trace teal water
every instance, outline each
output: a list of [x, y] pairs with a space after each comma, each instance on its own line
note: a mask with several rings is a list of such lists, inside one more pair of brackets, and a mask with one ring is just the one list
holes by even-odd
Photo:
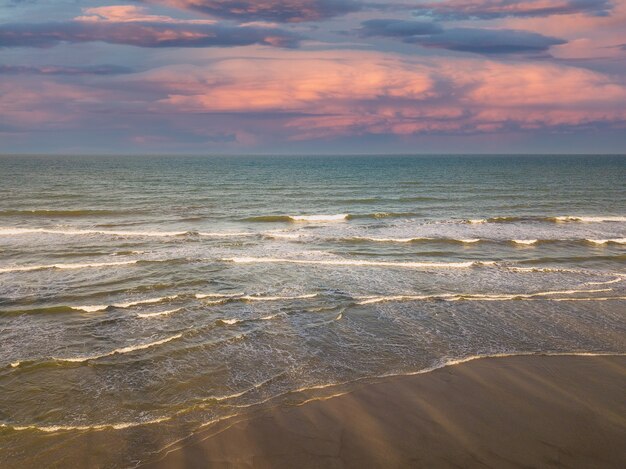
[[262, 402], [297, 402], [367, 379], [393, 374], [412, 373], [475, 356], [527, 353], [626, 353], [626, 158], [605, 156], [477, 157], [6, 157], [0, 158], [0, 466], [35, 467], [44, 462], [61, 465], [78, 446], [98, 441], [102, 467], [128, 467], [210, 421], [247, 411]]

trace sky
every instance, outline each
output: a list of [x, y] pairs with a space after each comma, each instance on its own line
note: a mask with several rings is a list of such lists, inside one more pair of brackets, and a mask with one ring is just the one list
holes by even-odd
[[524, 153], [626, 153], [626, 0], [124, 0], [0, 0], [0, 153], [153, 154]]

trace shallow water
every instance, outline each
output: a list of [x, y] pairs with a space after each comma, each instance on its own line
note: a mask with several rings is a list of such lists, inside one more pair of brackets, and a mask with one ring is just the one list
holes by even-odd
[[412, 373], [476, 355], [528, 353], [626, 353], [626, 185], [625, 157], [229, 157], [0, 157], [0, 463], [23, 467], [45, 461], [61, 465], [79, 442], [98, 437], [103, 467], [125, 467], [209, 421], [246, 411], [252, 405], [272, 399], [295, 398], [293, 392], [389, 374]]

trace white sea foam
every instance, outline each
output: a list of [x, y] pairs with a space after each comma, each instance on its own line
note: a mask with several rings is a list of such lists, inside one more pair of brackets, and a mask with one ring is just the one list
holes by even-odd
[[110, 307], [121, 308], [127, 308], [138, 305], [146, 304], [150, 304], [162, 302], [171, 300], [176, 299], [179, 295], [173, 295], [171, 296], [162, 297], [140, 300], [131, 302], [121, 303], [116, 303], [109, 305], [96, 305], [74, 306], [70, 307], [73, 309], [81, 310], [89, 312], [92, 312], [104, 310]]
[[[558, 295], [566, 295], [582, 293], [595, 293], [612, 291], [612, 289], [596, 289], [588, 290], [568, 290], [539, 292], [526, 294], [522, 293], [512, 294], [495, 294], [451, 293], [424, 295], [398, 295], [361, 297], [357, 304], [361, 305], [378, 303], [382, 302], [399, 301], [435, 300], [452, 301], [501, 301], [530, 299], [547, 296]], [[564, 301], [569, 299], [551, 299], [555, 301]], [[595, 298], [584, 298], [591, 301]]]
[[602, 245], [610, 243], [621, 244], [626, 244], [626, 238], [614, 238], [610, 239], [586, 239], [586, 242], [587, 241], [594, 244]]
[[247, 237], [256, 236], [258, 233], [250, 232], [199, 232], [198, 235], [204, 237], [226, 238], [231, 237]]
[[538, 240], [536, 239], [512, 239], [513, 243], [517, 244], [528, 245], [532, 245], [538, 242]]
[[243, 320], [237, 319], [220, 319], [220, 321], [226, 324], [231, 325], [241, 322]]
[[0, 423], [0, 428], [7, 428], [16, 431], [34, 430], [47, 433], [51, 433], [65, 431], [98, 431], [108, 429], [113, 429], [118, 430], [152, 424], [161, 423], [170, 419], [170, 416], [161, 418], [143, 421], [90, 425], [34, 425], [13, 425], [4, 423]]
[[586, 273], [585, 271], [577, 269], [556, 268], [546, 267], [545, 268], [539, 267], [514, 267], [510, 266], [505, 268], [511, 272], [530, 273], [534, 273], [538, 272], [549, 273]]
[[348, 219], [349, 215], [347, 214], [334, 214], [332, 215], [301, 215], [295, 216], [293, 215], [289, 217], [296, 222], [333, 222], [344, 221]]
[[16, 266], [10, 267], [0, 268], [0, 273], [32, 271], [50, 269], [75, 269], [90, 268], [109, 267], [127, 265], [136, 264], [138, 260], [133, 260], [131, 261], [100, 263], [83, 263], [61, 264], [37, 265]]
[[280, 314], [275, 314], [273, 315], [265, 316], [258, 319], [263, 320], [271, 320], [275, 318], [280, 316]]
[[285, 300], [304, 299], [314, 298], [318, 295], [314, 293], [315, 294], [308, 294], [292, 296], [260, 296], [248, 295], [240, 297], [242, 300], [251, 301], [280, 301]]
[[177, 312], [181, 310], [182, 310], [182, 308], [178, 308], [176, 309], [168, 310], [159, 312], [151, 313], [139, 313], [138, 312], [137, 317], [142, 318], [150, 318], [162, 316], [166, 316]]
[[282, 239], [300, 239], [303, 235], [302, 233], [283, 231], [285, 230], [271, 230], [263, 232], [263, 235], [267, 236], [271, 238]]
[[604, 285], [618, 283], [622, 281], [623, 279], [622, 277], [618, 277], [616, 278], [608, 281], [600, 282], [587, 282], [586, 285]]
[[389, 238], [367, 237], [355, 237], [350, 239], [378, 242], [402, 243], [407, 243], [419, 241], [424, 240], [424, 241], [428, 240], [432, 240], [433, 238], [420, 237], [408, 238]]
[[388, 267], [411, 268], [468, 268], [481, 265], [494, 265], [493, 261], [483, 261], [453, 262], [445, 263], [423, 262], [402, 262], [380, 261], [351, 260], [349, 259], [325, 260], [290, 259], [286, 258], [276, 258], [238, 257], [232, 258], [224, 258], [223, 261], [251, 264], [258, 263], [282, 263], [343, 266], [371, 266]]
[[183, 334], [180, 333], [175, 335], [152, 342], [140, 344], [119, 348], [103, 354], [87, 356], [62, 358], [54, 357], [53, 360], [63, 362], [74, 362], [79, 363], [119, 354], [124, 354], [153, 347], [164, 344], [177, 339], [181, 338]]
[[29, 228], [0, 228], [0, 235], [43, 234], [53, 234], [73, 236], [88, 235], [96, 234], [101, 235], [143, 237], [166, 237], [183, 235], [189, 233], [186, 231], [118, 231], [106, 230], [84, 229], [67, 229]]
[[622, 300], [626, 300], [626, 296], [615, 296], [613, 297], [608, 297], [586, 298], [563, 298], [553, 299], [553, 301], [560, 301], [558, 302], [565, 301], [609, 301]]
[[589, 223], [612, 222], [622, 222], [626, 221], [626, 216], [558, 216], [553, 218], [559, 222], [578, 222]]

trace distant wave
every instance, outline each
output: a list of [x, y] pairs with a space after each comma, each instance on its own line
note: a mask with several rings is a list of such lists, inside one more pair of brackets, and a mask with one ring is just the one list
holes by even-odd
[[82, 310], [88, 312], [93, 312], [105, 310], [112, 307], [117, 308], [127, 308], [132, 307], [138, 305], [159, 303], [176, 299], [179, 295], [173, 295], [171, 296], [161, 297], [149, 299], [139, 300], [131, 302], [121, 303], [116, 303], [108, 305], [95, 305], [77, 306], [73, 306], [70, 308], [77, 310]]
[[411, 212], [374, 212], [376, 213], [356, 214], [352, 214], [348, 216], [348, 219], [365, 219], [370, 218], [374, 219], [389, 218], [407, 218], [414, 217], [418, 214]]
[[452, 244], [465, 243], [473, 244], [485, 240], [474, 238], [463, 239], [447, 238], [419, 237], [394, 238], [384, 237], [366, 237], [354, 236], [356, 237], [342, 238], [341, 241], [351, 243], [369, 242], [392, 243], [420, 243], [425, 242], [448, 243]]
[[15, 216], [24, 217], [78, 217], [101, 216], [119, 215], [124, 214], [137, 213], [133, 212], [114, 210], [84, 209], [71, 210], [51, 209], [32, 209], [30, 210], [6, 210], [0, 211], [0, 217], [11, 217]]
[[501, 216], [488, 218], [474, 219], [468, 219], [464, 222], [471, 224], [496, 223], [534, 222], [551, 222], [555, 223], [574, 222], [590, 223], [613, 222], [622, 222], [626, 221], [626, 216], [571, 216], [567, 215], [565, 216]]
[[532, 245], [537, 243], [538, 241], [538, 239], [513, 239], [512, 242], [516, 244], [527, 245]]
[[138, 313], [137, 316], [139, 318], [151, 318], [155, 317], [166, 316], [180, 311], [184, 308], [176, 308], [176, 309], [161, 311], [162, 312], [148, 313]]
[[[462, 293], [451, 293], [424, 295], [401, 295], [379, 296], [363, 297], [356, 303], [361, 305], [392, 301], [440, 300], [445, 301], [459, 301], [463, 300], [470, 301], [496, 301], [519, 300], [530, 299], [542, 297], [549, 297], [555, 295], [572, 295], [580, 293], [596, 293], [613, 291], [610, 288], [608, 289], [569, 290], [540, 292], [525, 294], [521, 293], [511, 294], [484, 294]], [[564, 301], [574, 299], [578, 300], [580, 298], [549, 298], [550, 300], [559, 301]], [[593, 300], [596, 298], [583, 298], [586, 300]], [[612, 297], [616, 299], [621, 299], [621, 297]], [[607, 297], [597, 298], [601, 300]]]
[[246, 295], [242, 293], [227, 294], [210, 293], [206, 294], [197, 294], [194, 296], [198, 299], [205, 299], [210, 298], [216, 300], [209, 304], [222, 304], [228, 301], [259, 302], [283, 301], [314, 298], [319, 295], [315, 293], [309, 294], [281, 296]]
[[0, 228], [0, 236], [11, 236], [27, 234], [51, 234], [73, 236], [96, 235], [103, 235], [125, 237], [166, 237], [189, 236], [220, 237], [232, 237], [255, 236], [258, 234], [251, 232], [207, 232], [185, 231], [121, 231], [86, 229], [59, 229], [37, 228], [6, 228]]
[[454, 244], [494, 243], [509, 243], [521, 245], [531, 245], [553, 243], [567, 243], [590, 244], [600, 245], [609, 244], [626, 244], [626, 238], [596, 239], [569, 239], [565, 238], [561, 239], [550, 238], [540, 239], [517, 239], [505, 240], [482, 238], [445, 238], [423, 237], [405, 237], [401, 238], [381, 237], [374, 237], [354, 236], [356, 237], [340, 238], [340, 241], [351, 243], [373, 242], [388, 243], [431, 243]]
[[0, 268], [0, 273], [32, 271], [50, 269], [72, 269], [93, 268], [117, 266], [136, 264], [138, 260], [132, 260], [132, 261], [101, 263], [85, 263], [63, 264], [35, 265], [17, 266]]
[[332, 214], [330, 215], [279, 215], [257, 216], [247, 218], [243, 221], [256, 222], [307, 222], [311, 223], [320, 222], [338, 222], [347, 220], [349, 216], [348, 214]]
[[626, 244], [626, 238], [615, 238], [611, 239], [586, 239], [587, 242], [594, 244], [598, 244], [600, 245], [612, 243], [617, 244]]
[[581, 222], [585, 223], [608, 222], [626, 222], [626, 216], [559, 216], [557, 217], [553, 217], [553, 220], [559, 222]]
[[[74, 357], [53, 357], [49, 360], [57, 363], [61, 362], [82, 363], [107, 357], [109, 356], [125, 354], [158, 346], [172, 341], [181, 338], [183, 334], [180, 333], [175, 335], [151, 342], [133, 345], [112, 350], [112, 351], [100, 354]], [[27, 363], [31, 363], [31, 361], [19, 362], [11, 363], [11, 367], [15, 368]]]
[[295, 233], [276, 231], [267, 231], [262, 234], [266, 237], [277, 239], [298, 239], [300, 238], [304, 235], [300, 233]]
[[474, 266], [489, 265], [495, 264], [489, 261], [478, 261], [456, 262], [441, 263], [429, 262], [402, 262], [380, 261], [353, 260], [349, 259], [323, 260], [292, 259], [282, 258], [276, 258], [238, 257], [232, 258], [225, 258], [224, 261], [238, 263], [281, 263], [304, 264], [326, 265], [349, 266], [378, 266], [389, 267], [412, 268], [469, 268]]
[[307, 215], [280, 215], [258, 216], [251, 217], [244, 219], [244, 221], [255, 222], [263, 222], [267, 223], [274, 222], [292, 222], [315, 223], [340, 222], [349, 220], [360, 219], [403, 218], [412, 217], [416, 216], [416, 213], [407, 212], [376, 212], [372, 213], [352, 214]]

